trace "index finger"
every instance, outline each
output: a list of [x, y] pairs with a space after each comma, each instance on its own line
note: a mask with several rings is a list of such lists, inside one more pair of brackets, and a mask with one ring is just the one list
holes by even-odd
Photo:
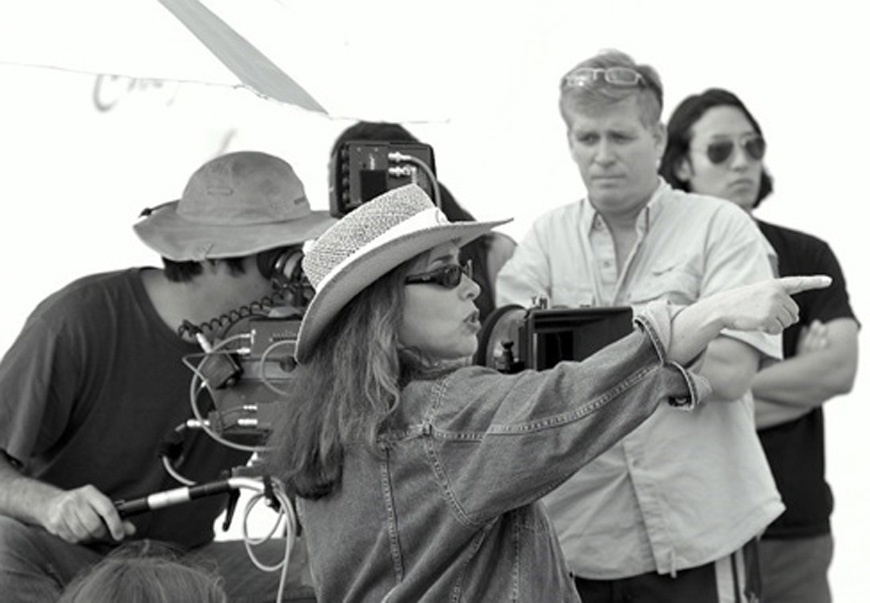
[[803, 291], [815, 289], [820, 289], [828, 287], [832, 282], [832, 277], [825, 275], [816, 275], [812, 276], [795, 276], [779, 278], [777, 281], [790, 296]]

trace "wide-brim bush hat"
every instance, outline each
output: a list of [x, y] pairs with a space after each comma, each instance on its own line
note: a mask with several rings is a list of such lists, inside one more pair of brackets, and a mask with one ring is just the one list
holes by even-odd
[[143, 211], [144, 218], [134, 225], [134, 230], [143, 242], [164, 257], [176, 261], [201, 261], [212, 259], [249, 256], [265, 250], [304, 243], [317, 237], [336, 221], [327, 211], [312, 211], [302, 183], [291, 166], [280, 158], [262, 152], [242, 151], [223, 155], [204, 163], [190, 178], [180, 199]]
[[299, 329], [295, 354], [298, 361], [304, 362], [336, 314], [358, 294], [379, 278], [406, 261], [443, 243], [455, 240], [460, 246], [511, 220], [480, 222], [473, 221], [450, 222], [441, 210], [435, 206], [423, 189], [413, 183], [388, 191], [356, 208], [331, 227], [311, 245], [302, 261], [303, 270], [316, 292], [307, 307]]

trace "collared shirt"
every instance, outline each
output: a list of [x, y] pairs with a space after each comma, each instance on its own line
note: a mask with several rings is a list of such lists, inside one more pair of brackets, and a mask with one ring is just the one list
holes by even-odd
[[[705, 404], [690, 414], [662, 407], [652, 418], [578, 473], [545, 500], [572, 572], [590, 579], [615, 579], [652, 571], [667, 573], [708, 563], [733, 552], [762, 531], [784, 509], [755, 433], [751, 393], [737, 401]], [[552, 306], [643, 306], [656, 299], [684, 305], [717, 292], [773, 277], [765, 242], [749, 215], [727, 201], [675, 191], [662, 181], [636, 222], [637, 241], [618, 273], [615, 246], [605, 222], [587, 199], [555, 209], [538, 219], [496, 281], [499, 304], [528, 304], [533, 296], [547, 295]], [[727, 335], [758, 349], [766, 360], [781, 358], [780, 338], [757, 332], [722, 331]]]
[[504, 375], [482, 367], [465, 367], [437, 379], [412, 381], [404, 390], [389, 428], [382, 434], [380, 455], [358, 446], [345, 449], [341, 487], [325, 498], [300, 501], [318, 601], [384, 602], [388, 601], [563, 602], [580, 602], [555, 534], [539, 499], [603, 450], [654, 413], [660, 402], [671, 399], [690, 408], [711, 391], [708, 382], [663, 359], [670, 337], [670, 309], [663, 303], [637, 319], [640, 327], [617, 344], [582, 363], [564, 362], [548, 371]]

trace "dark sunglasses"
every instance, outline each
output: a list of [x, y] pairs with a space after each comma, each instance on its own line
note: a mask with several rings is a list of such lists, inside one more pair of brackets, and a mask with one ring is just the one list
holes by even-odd
[[462, 280], [462, 276], [465, 275], [472, 279], [472, 263], [469, 259], [465, 265], [453, 264], [446, 265], [431, 271], [419, 274], [406, 276], [405, 284], [435, 284], [448, 289], [452, 289], [458, 287]]
[[747, 156], [753, 160], [760, 161], [764, 156], [766, 149], [766, 144], [764, 139], [760, 135], [756, 135], [744, 139], [736, 143], [732, 140], [723, 140], [710, 143], [705, 150], [707, 157], [712, 164], [716, 165], [721, 164], [729, 160], [733, 155], [736, 145], [739, 144]]

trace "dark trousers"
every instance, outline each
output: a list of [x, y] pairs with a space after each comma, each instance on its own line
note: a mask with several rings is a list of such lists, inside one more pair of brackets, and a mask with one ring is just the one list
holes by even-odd
[[834, 544], [831, 534], [816, 537], [792, 539], [761, 539], [761, 563], [762, 577], [765, 590], [765, 603], [830, 603], [832, 599], [827, 574], [832, 562]]
[[698, 567], [681, 570], [674, 576], [652, 572], [615, 580], [592, 580], [575, 576], [575, 585], [584, 603], [756, 603], [761, 600], [760, 572], [757, 540], [753, 540], [740, 550], [724, 559]]

